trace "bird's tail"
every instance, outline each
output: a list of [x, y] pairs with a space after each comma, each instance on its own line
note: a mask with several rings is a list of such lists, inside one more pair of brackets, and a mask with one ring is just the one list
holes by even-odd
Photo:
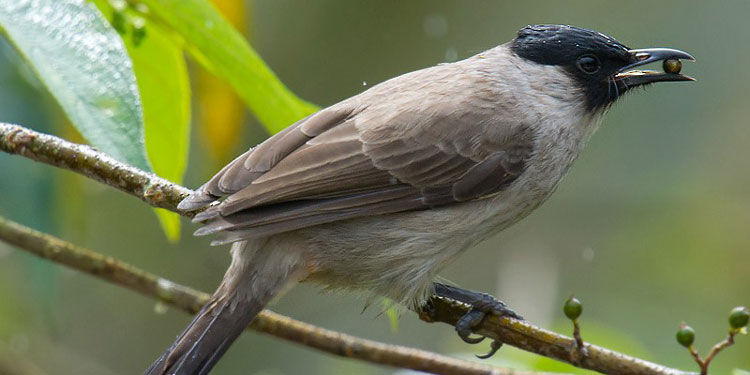
[[233, 342], [263, 308], [294, 276], [298, 262], [268, 251], [249, 249], [246, 242], [234, 243], [232, 250], [233, 260], [220, 286], [208, 302], [166, 352], [146, 370], [145, 375], [207, 375]]

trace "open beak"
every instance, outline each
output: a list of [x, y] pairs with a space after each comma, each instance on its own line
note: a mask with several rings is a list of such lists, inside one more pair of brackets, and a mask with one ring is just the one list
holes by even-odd
[[622, 68], [616, 73], [614, 77], [616, 81], [623, 83], [625, 87], [632, 87], [655, 82], [674, 81], [695, 81], [694, 78], [678, 73], [669, 73], [661, 71], [647, 70], [634, 70], [633, 68], [654, 62], [670, 59], [685, 59], [691, 61], [695, 61], [694, 57], [686, 52], [674, 49], [664, 48], [650, 48], [648, 49], [635, 49], [629, 51], [634, 62], [627, 66]]

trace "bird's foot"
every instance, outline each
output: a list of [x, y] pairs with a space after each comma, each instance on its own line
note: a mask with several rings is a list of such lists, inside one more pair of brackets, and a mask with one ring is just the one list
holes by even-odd
[[[447, 298], [467, 304], [471, 306], [470, 311], [460, 318], [455, 327], [460, 338], [465, 342], [471, 344], [477, 344], [484, 340], [485, 336], [475, 337], [471, 337], [472, 330], [479, 325], [488, 314], [512, 318], [520, 320], [525, 320], [521, 316], [511, 309], [503, 302], [488, 294], [470, 291], [439, 283], [435, 283], [435, 294], [440, 297]], [[483, 359], [489, 358], [497, 352], [503, 344], [497, 340], [493, 340], [490, 351], [483, 355], [477, 355], [478, 358]]]

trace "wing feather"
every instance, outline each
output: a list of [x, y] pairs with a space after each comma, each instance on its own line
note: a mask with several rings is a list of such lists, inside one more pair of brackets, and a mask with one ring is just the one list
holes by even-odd
[[[205, 224], [196, 235], [219, 234], [218, 244], [288, 231], [358, 217], [426, 209], [489, 196], [502, 190], [523, 173], [526, 161], [532, 153], [533, 139], [528, 129], [521, 124], [491, 112], [496, 107], [490, 101], [498, 98], [464, 98], [474, 91], [463, 87], [449, 94], [423, 97], [409, 94], [412, 87], [391, 86], [389, 92], [378, 92], [378, 86], [360, 95], [369, 95], [369, 99], [353, 98], [300, 121], [237, 158], [181, 204], [180, 208], [197, 209], [221, 197], [227, 198], [197, 215], [194, 220]], [[386, 98], [390, 94], [404, 98], [398, 105], [379, 102], [372, 97]], [[367, 108], [357, 103], [368, 102]], [[420, 108], [432, 108], [428, 113]]]
[[353, 217], [377, 208], [380, 212], [404, 210], [403, 204], [407, 201], [412, 208], [428, 208], [420, 200], [419, 190], [405, 186], [397, 186], [376, 191], [350, 195], [344, 197], [315, 200], [285, 202], [279, 204], [265, 206], [231, 215], [218, 217], [196, 231], [195, 235], [206, 235], [228, 230], [234, 231], [251, 229], [274, 224], [285, 224], [290, 228], [295, 227], [301, 222], [306, 222], [312, 217], [321, 222], [327, 222], [344, 214], [348, 217]]

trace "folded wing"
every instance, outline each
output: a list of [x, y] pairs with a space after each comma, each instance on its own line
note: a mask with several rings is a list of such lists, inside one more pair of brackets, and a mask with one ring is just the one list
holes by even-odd
[[[408, 103], [410, 97], [395, 110], [393, 105], [360, 105], [358, 100], [346, 101], [303, 119], [237, 158], [179, 205], [182, 210], [195, 210], [224, 197], [221, 202], [196, 215], [195, 220], [206, 224], [195, 233], [201, 235], [219, 233], [218, 244], [278, 233], [358, 217], [427, 209], [490, 196], [500, 191], [523, 173], [526, 161], [532, 150], [532, 138], [526, 128], [488, 112], [494, 108], [480, 100], [468, 105], [459, 93], [455, 99], [415, 97]], [[437, 106], [429, 106], [430, 99], [440, 101]], [[431, 108], [427, 112], [418, 108]]]

